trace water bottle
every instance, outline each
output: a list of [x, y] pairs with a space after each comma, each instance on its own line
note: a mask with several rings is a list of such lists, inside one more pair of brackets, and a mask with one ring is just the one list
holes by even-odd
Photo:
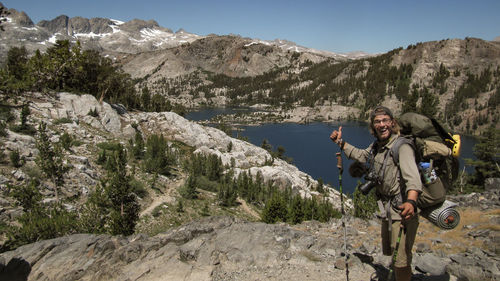
[[437, 180], [437, 177], [435, 169], [431, 169], [429, 179], [431, 183]]
[[418, 166], [420, 167], [418, 168], [422, 171], [423, 181], [424, 179], [424, 184], [429, 184], [433, 182], [437, 179], [437, 176], [435, 170], [431, 168], [431, 163], [427, 162], [420, 162]]

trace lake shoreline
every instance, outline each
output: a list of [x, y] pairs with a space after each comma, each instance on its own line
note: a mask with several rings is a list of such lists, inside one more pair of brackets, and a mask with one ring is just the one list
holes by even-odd
[[[235, 110], [231, 108], [206, 109], [202, 111], [192, 112], [186, 116], [186, 119], [206, 125], [222, 128], [229, 129], [227, 132], [236, 138], [241, 138], [257, 146], [261, 146], [265, 139], [275, 151], [281, 145], [285, 150], [284, 155], [293, 159], [292, 164], [316, 179], [322, 179], [324, 183], [336, 187], [338, 180], [335, 155], [339, 150], [338, 146], [332, 143], [329, 136], [334, 129], [343, 126], [344, 139], [357, 147], [364, 148], [374, 141], [374, 137], [369, 133], [368, 122], [361, 120], [345, 120], [313, 121], [306, 123], [299, 123], [281, 120], [270, 122], [242, 122], [234, 123], [228, 121], [237, 121], [231, 114], [237, 115], [240, 119], [244, 117], [241, 109]], [[478, 140], [464, 136], [462, 155], [460, 159], [462, 169], [465, 164], [464, 158], [474, 158], [472, 147]], [[344, 176], [344, 193], [352, 193], [358, 182], [363, 179], [350, 177], [346, 172]], [[346, 170], [351, 161], [345, 158]], [[228, 114], [230, 118], [226, 116], [214, 118], [214, 116]], [[471, 172], [471, 169], [467, 168], [467, 172]]]
[[[358, 122], [369, 126], [369, 120], [355, 117], [351, 114], [344, 118], [339, 117], [344, 111], [330, 115], [330, 119], [324, 119], [325, 113], [315, 115], [310, 112], [317, 111], [325, 111], [306, 107], [292, 110], [300, 114], [290, 115], [288, 111], [268, 110], [267, 107], [261, 106], [259, 107], [204, 107], [188, 112], [185, 117], [189, 120], [194, 121], [202, 125], [215, 126], [222, 124], [229, 126], [238, 130], [238, 127], [251, 126], [259, 126], [267, 124], [309, 124], [314, 123], [335, 124], [339, 122]], [[211, 118], [202, 120], [197, 118], [190, 117], [190, 114], [197, 112], [206, 112], [209, 111], [217, 111], [221, 114], [214, 114]], [[465, 137], [472, 138], [477, 140], [479, 136], [457, 132], [453, 132]], [[231, 113], [223, 113], [227, 111]], [[332, 116], [336, 117], [334, 120]]]

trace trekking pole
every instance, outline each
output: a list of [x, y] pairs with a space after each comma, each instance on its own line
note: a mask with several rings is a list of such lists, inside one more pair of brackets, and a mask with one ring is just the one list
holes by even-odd
[[343, 198], [342, 183], [342, 177], [343, 169], [341, 152], [337, 152], [339, 153], [336, 153], [337, 161], [337, 167], [339, 170], [339, 185], [341, 201], [342, 226], [344, 230], [344, 250], [345, 260], [346, 276], [346, 280], [349, 281], [349, 275], [348, 260], [349, 256], [347, 252], [347, 233], [345, 221], [345, 214]]
[[398, 253], [399, 247], [401, 240], [403, 230], [404, 226], [402, 221], [401, 220], [399, 232], [395, 247], [392, 257], [392, 262], [389, 273], [387, 281], [391, 281], [394, 270], [394, 268], [396, 261]]

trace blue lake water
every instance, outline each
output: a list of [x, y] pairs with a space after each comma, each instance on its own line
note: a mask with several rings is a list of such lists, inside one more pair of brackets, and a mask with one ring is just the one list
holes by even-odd
[[[340, 150], [336, 144], [332, 143], [329, 137], [332, 131], [343, 125], [343, 139], [357, 147], [364, 148], [368, 146], [374, 139], [370, 134], [366, 123], [362, 122], [346, 121], [340, 121], [332, 123], [320, 123], [298, 124], [293, 123], [275, 124], [266, 124], [258, 126], [244, 126], [239, 134], [248, 137], [249, 142], [255, 145], [260, 146], [265, 138], [272, 146], [274, 150], [279, 146], [284, 146], [286, 156], [293, 158], [293, 164], [316, 179], [322, 178], [325, 183], [329, 183], [333, 186], [338, 189], [339, 185], [339, 171], [337, 167], [336, 154]], [[186, 118], [190, 120], [196, 121], [209, 119], [217, 114], [234, 113], [234, 109], [206, 109], [197, 112], [187, 113]], [[348, 168], [351, 162], [343, 156], [344, 172], [342, 176], [343, 193], [352, 193], [357, 185], [359, 178], [352, 178], [348, 172]], [[474, 138], [462, 136], [462, 151], [460, 159], [461, 169], [464, 167], [464, 158], [474, 158], [472, 149], [476, 141]], [[472, 172], [472, 168], [466, 167], [468, 172]]]

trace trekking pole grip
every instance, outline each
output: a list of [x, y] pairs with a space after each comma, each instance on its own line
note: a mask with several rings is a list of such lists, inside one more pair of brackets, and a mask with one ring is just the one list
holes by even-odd
[[342, 159], [341, 152], [337, 152], [336, 154], [337, 160], [337, 168], [341, 171], [343, 170], [342, 161]]

